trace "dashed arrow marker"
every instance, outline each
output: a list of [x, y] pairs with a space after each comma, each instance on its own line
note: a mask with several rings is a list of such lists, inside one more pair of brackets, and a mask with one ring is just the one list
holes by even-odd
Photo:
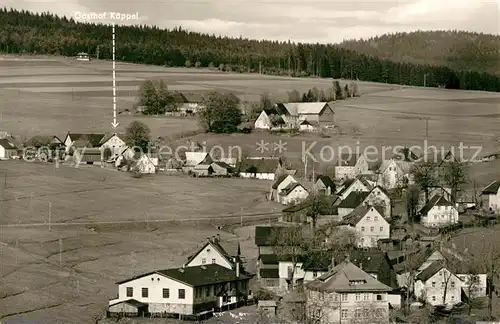
[[117, 122], [116, 105], [116, 73], [115, 52], [115, 24], [113, 21], [112, 26], [112, 62], [113, 66], [112, 71], [113, 77], [112, 75], [113, 83], [113, 122], [111, 123], [114, 129], [115, 128], [120, 124]]

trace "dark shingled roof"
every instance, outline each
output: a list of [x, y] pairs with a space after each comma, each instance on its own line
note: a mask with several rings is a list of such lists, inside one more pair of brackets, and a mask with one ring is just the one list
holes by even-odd
[[153, 274], [158, 274], [186, 284], [193, 287], [203, 286], [229, 282], [233, 281], [250, 279], [250, 277], [241, 273], [238, 279], [236, 276], [236, 271], [231, 270], [217, 264], [210, 264], [207, 265], [159, 270], [117, 283], [118, 284], [124, 283], [146, 276]]
[[94, 147], [99, 146], [99, 145], [101, 141], [105, 136], [105, 134], [94, 134], [92, 133], [86, 134], [68, 133], [68, 134], [73, 142], [77, 142], [77, 141], [83, 145], [86, 141]]
[[260, 277], [263, 278], [270, 278], [275, 279], [279, 278], [279, 269], [275, 268], [277, 269], [260, 269]]
[[338, 208], [351, 208], [353, 209], [357, 207], [365, 200], [369, 193], [370, 192], [360, 192], [352, 191], [343, 201], [342, 200], [338, 206]]
[[279, 194], [285, 196], [292, 192], [295, 188], [299, 187], [303, 187], [305, 189], [300, 183], [294, 182], [295, 183], [291, 183], [282, 190]]
[[260, 256], [259, 254], [259, 259], [262, 264], [271, 265], [276, 265], [279, 263], [277, 255], [273, 254], [261, 254]]
[[482, 194], [497, 194], [500, 187], [500, 180], [498, 180], [491, 182], [482, 192]]
[[444, 263], [441, 261], [436, 261], [432, 263], [421, 272], [417, 275], [417, 279], [425, 282], [433, 276], [440, 270], [444, 267]]
[[227, 259], [230, 264], [234, 265], [234, 261], [233, 258], [239, 258], [240, 250], [240, 246], [239, 242], [222, 242], [215, 238], [210, 241], [211, 242], [206, 242], [202, 247], [198, 249], [196, 253], [190, 256], [187, 261], [187, 264], [192, 261], [195, 257], [207, 247], [207, 245], [211, 245], [214, 249], [218, 251], [220, 255]]
[[0, 139], [0, 145], [6, 149], [9, 150], [18, 150], [18, 148], [13, 143], [6, 139]]
[[345, 166], [354, 167], [356, 164], [361, 155], [359, 154], [342, 153], [338, 159], [336, 165], [339, 166]]
[[256, 173], [274, 173], [279, 165], [279, 159], [264, 158], [259, 159], [244, 159], [238, 163], [238, 169], [242, 172], [248, 172], [247, 170], [252, 167], [255, 167], [257, 171]]
[[272, 186], [272, 189], [277, 189], [278, 187], [288, 176], [287, 174], [281, 174], [283, 175], [279, 175], [277, 179]]
[[255, 231], [255, 244], [258, 246], [271, 246], [271, 240], [273, 239], [272, 237], [276, 230], [277, 234], [277, 235], [281, 235], [281, 233], [286, 233], [286, 231], [293, 231], [298, 229], [294, 227], [280, 226], [256, 226]]
[[432, 197], [426, 205], [421, 209], [420, 214], [425, 215], [435, 206], [453, 206], [453, 204], [451, 203], [442, 196], [438, 194], [436, 194], [436, 195]]
[[414, 162], [418, 160], [418, 157], [410, 148], [406, 147], [405, 147], [397, 149], [394, 153], [396, 154], [393, 157], [394, 160], [409, 162]]
[[359, 222], [371, 209], [372, 208], [376, 209], [383, 219], [383, 214], [378, 206], [371, 206], [359, 205], [359, 206], [355, 208], [352, 212], [345, 216], [345, 217], [340, 223], [340, 224], [345, 225], [349, 225], [354, 226], [359, 223]]
[[305, 200], [295, 205], [289, 206], [282, 210], [282, 212], [287, 213], [294, 213], [305, 209], [311, 206], [312, 205], [312, 201], [308, 200]]
[[331, 178], [329, 176], [325, 175], [319, 175], [316, 180], [316, 183], [319, 180], [321, 180], [326, 187], [330, 187], [333, 191], [335, 188], [335, 184]]

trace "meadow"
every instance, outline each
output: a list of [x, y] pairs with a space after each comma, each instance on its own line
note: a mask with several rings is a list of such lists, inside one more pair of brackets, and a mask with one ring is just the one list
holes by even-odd
[[[264, 196], [269, 189], [269, 182], [233, 179], [198, 179], [160, 175], [136, 179], [125, 173], [90, 167], [72, 168], [15, 161], [0, 161], [0, 165], [5, 181], [0, 221], [0, 321], [18, 318], [44, 323], [89, 323], [93, 314], [104, 312], [108, 300], [117, 294], [114, 282], [142, 272], [181, 265], [190, 253], [208, 237], [220, 232], [216, 228], [243, 212], [247, 214], [276, 212], [280, 207], [266, 203]], [[500, 150], [498, 108], [499, 94], [495, 93], [419, 88], [359, 82], [361, 97], [333, 103], [340, 133], [312, 134], [299, 136], [275, 135], [263, 132], [227, 135], [201, 134], [189, 138], [211, 147], [218, 145], [227, 153], [230, 147], [239, 147], [245, 155], [285, 155], [300, 171], [303, 147], [315, 146], [310, 150], [317, 157], [316, 172], [333, 172], [333, 162], [320, 160], [321, 148], [345, 146], [362, 150], [371, 145], [379, 148], [400, 145], [434, 145], [438, 147], [481, 146], [481, 155]], [[112, 64], [106, 61], [79, 62], [64, 58], [41, 58], [3, 57], [0, 62], [1, 129], [27, 138], [36, 135], [57, 135], [62, 139], [67, 132], [112, 132]], [[327, 89], [333, 80], [226, 73], [201, 69], [170, 68], [117, 63], [118, 110], [131, 109], [135, 101], [139, 85], [146, 79], [164, 79], [172, 90], [196, 92], [231, 91], [244, 100], [257, 100], [264, 90], [277, 100], [286, 99], [286, 92], [295, 89], [303, 92], [312, 87]], [[154, 136], [171, 137], [198, 129], [198, 121], [193, 118], [118, 115], [118, 133], [132, 120], [141, 120], [148, 124]], [[471, 174], [480, 188], [499, 176], [499, 161], [471, 165]], [[242, 234], [242, 253], [250, 259], [255, 257], [251, 235]], [[287, 143], [281, 153], [270, 149], [258, 151], [257, 143], [277, 144], [280, 140]], [[213, 221], [187, 221], [200, 217], [212, 217]], [[186, 145], [187, 138], [176, 140], [172, 145]], [[222, 233], [233, 241], [237, 237]]]

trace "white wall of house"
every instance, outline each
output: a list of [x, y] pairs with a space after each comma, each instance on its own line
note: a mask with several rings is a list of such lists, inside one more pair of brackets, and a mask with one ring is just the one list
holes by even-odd
[[487, 208], [489, 209], [490, 208], [494, 211], [499, 212], [500, 210], [500, 188], [495, 195], [493, 194], [489, 194], [488, 197], [488, 204]]
[[280, 202], [285, 205], [288, 205], [295, 204], [302, 201], [306, 199], [309, 195], [308, 191], [303, 187], [301, 186], [297, 186], [290, 192], [285, 196], [280, 197]]
[[266, 111], [262, 111], [258, 118], [256, 120], [254, 124], [254, 128], [257, 129], [263, 129], [268, 130], [272, 128], [272, 124], [269, 117], [265, 112]]
[[[461, 302], [462, 281], [455, 275], [446, 269], [443, 268], [425, 282], [418, 280], [415, 283], [415, 288], [414, 292], [417, 297], [424, 296], [432, 306], [446, 304], [453, 305]], [[443, 301], [445, 290], [446, 290], [446, 299], [443, 304]]]
[[321, 179], [318, 179], [316, 183], [315, 182], [315, 187], [318, 192], [321, 191], [323, 191], [326, 196], [328, 196], [332, 195], [331, 188], [326, 186]]
[[354, 171], [356, 175], [359, 174], [363, 174], [368, 172], [369, 170], [369, 166], [367, 161], [364, 155], [361, 155], [356, 163], [355, 168], [354, 166]]
[[69, 152], [70, 148], [73, 143], [73, 142], [70, 137], [71, 136], [66, 136], [66, 137], [64, 141], [65, 149], [66, 153]]
[[269, 180], [274, 181], [275, 179], [275, 173], [254, 173], [240, 172], [239, 175], [241, 178], [245, 178], [249, 179], [250, 178], [254, 178], [260, 180]]
[[287, 281], [289, 273], [293, 271], [293, 275], [294, 285], [297, 280], [304, 279], [305, 273], [302, 267], [302, 263], [298, 261], [295, 265], [295, 270], [293, 262], [289, 261], [279, 261], [278, 269], [280, 285], [280, 290], [285, 291], [289, 290]]
[[276, 192], [276, 201], [280, 203], [283, 198], [283, 196], [279, 195], [280, 192], [290, 184], [293, 183], [298, 183], [292, 175], [288, 175], [277, 187]]
[[112, 137], [107, 140], [109, 141], [107, 141], [101, 145], [101, 149], [109, 148], [112, 152], [112, 156], [118, 156], [127, 146], [124, 141], [120, 139], [117, 135], [113, 135]]
[[421, 221], [422, 225], [429, 227], [440, 227], [458, 223], [458, 210], [453, 206], [433, 206], [427, 214], [422, 216]]
[[380, 176], [377, 183], [386, 189], [391, 189], [396, 188], [407, 175], [403, 171], [393, 159], [390, 163], [385, 169], [386, 170], [381, 170]]
[[228, 261], [228, 260], [219, 253], [217, 249], [216, 249], [210, 244], [209, 244], [193, 258], [190, 262], [185, 265], [188, 266], [197, 266], [211, 264], [217, 264], [224, 267], [232, 270], [233, 266]]
[[315, 127], [309, 124], [303, 124], [299, 125], [299, 131], [304, 131], [311, 132], [315, 130]]
[[487, 274], [477, 274], [477, 282], [470, 282], [469, 279], [473, 276], [469, 274], [457, 274], [457, 277], [461, 279], [462, 283], [462, 288], [465, 293], [468, 297], [470, 292], [473, 298], [482, 297], [486, 296], [487, 280]]
[[390, 218], [392, 216], [391, 213], [391, 201], [389, 197], [379, 188], [375, 187], [365, 199], [363, 203], [367, 203], [371, 205], [378, 206], [382, 206], [384, 210], [383, 216], [386, 218]]
[[[387, 292], [378, 293], [361, 291], [358, 293], [347, 293], [343, 294], [337, 293], [324, 293], [310, 290], [306, 290], [306, 310], [309, 312], [308, 317], [313, 317], [315, 309], [319, 310], [319, 317], [316, 322], [320, 324], [343, 323], [357, 323], [357, 321], [369, 323], [373, 322], [382, 323], [389, 323], [389, 300]], [[367, 310], [368, 319], [356, 318], [356, 314], [362, 313]]]
[[387, 297], [388, 297], [388, 301], [392, 307], [397, 308], [395, 309], [400, 309], [402, 304], [402, 298], [400, 294], [388, 294]]
[[370, 188], [369, 188], [362, 183], [359, 179], [356, 179], [351, 185], [340, 197], [341, 200], [343, 200], [347, 198], [350, 193], [355, 192], [369, 192], [370, 190]]
[[137, 166], [140, 173], [147, 174], [154, 174], [156, 171], [156, 167], [158, 164], [158, 159], [156, 158], [150, 158], [145, 155], [143, 155], [137, 162]]
[[[122, 301], [130, 299], [134, 299], [143, 303], [149, 304], [149, 312], [154, 313], [166, 312], [184, 314], [191, 314], [193, 309], [193, 288], [183, 283], [179, 282], [158, 274], [152, 274], [118, 285], [118, 298], [109, 301], [109, 305]], [[163, 298], [163, 289], [169, 289], [169, 298]], [[179, 289], [184, 289], [185, 295], [185, 299], [179, 298]], [[127, 296], [127, 287], [131, 287], [133, 291], [132, 296]], [[148, 297], [143, 297], [142, 292], [142, 288], [147, 288]]]
[[311, 282], [309, 281], [313, 281], [317, 278], [328, 272], [316, 271], [311, 271], [307, 270], [309, 271], [304, 271], [304, 278], [303, 276], [304, 283]]
[[355, 176], [354, 169], [355, 171], [355, 167], [347, 166], [335, 166], [335, 178], [338, 179], [342, 180], [350, 178], [352, 178]]
[[373, 207], [372, 207], [362, 219], [356, 224], [355, 228], [357, 233], [359, 237], [358, 245], [361, 247], [376, 247], [378, 239], [383, 239], [390, 238], [390, 225], [378, 211]]
[[3, 159], [9, 159], [14, 156], [16, 156], [18, 155], [17, 150], [7, 149], [0, 145], [0, 158]]

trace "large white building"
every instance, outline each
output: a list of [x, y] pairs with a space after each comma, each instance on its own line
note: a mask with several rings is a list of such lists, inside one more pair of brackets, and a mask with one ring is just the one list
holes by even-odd
[[379, 210], [378, 207], [366, 205], [360, 205], [351, 213], [347, 215], [341, 223], [341, 225], [346, 225], [353, 229], [356, 233], [359, 247], [368, 248], [377, 247], [378, 240], [390, 238], [390, 225]]
[[413, 164], [411, 162], [393, 159], [383, 161], [381, 165], [378, 170], [379, 177], [378, 180], [378, 184], [386, 189], [392, 189], [398, 187], [402, 187], [405, 183], [409, 182], [410, 175], [410, 171]]
[[[236, 305], [248, 298], [248, 284], [250, 277], [244, 274], [240, 273], [238, 263], [235, 271], [217, 264], [207, 264], [198, 266], [175, 268], [163, 270], [159, 270], [141, 275], [137, 277], [118, 282], [118, 297], [109, 301], [109, 313], [120, 313], [124, 312], [134, 316], [139, 313], [158, 314], [166, 314], [179, 316], [186, 315], [195, 315], [232, 304]], [[135, 310], [129, 309], [135, 305]]]
[[308, 319], [316, 323], [322, 324], [353, 323], [389, 323], [389, 300], [388, 293], [393, 290], [388, 286], [383, 284], [352, 263], [348, 259], [335, 267], [325, 274], [317, 278], [313, 281], [305, 284], [306, 300], [306, 311]]
[[461, 302], [461, 297], [463, 282], [460, 278], [448, 269], [446, 267], [444, 262], [440, 261], [435, 261], [427, 267], [416, 276], [414, 292], [417, 297], [424, 299], [433, 306], [440, 305], [453, 305]]
[[421, 222], [423, 226], [430, 227], [441, 227], [456, 224], [459, 217], [457, 208], [443, 196], [436, 194], [429, 201], [420, 211], [421, 217]]

